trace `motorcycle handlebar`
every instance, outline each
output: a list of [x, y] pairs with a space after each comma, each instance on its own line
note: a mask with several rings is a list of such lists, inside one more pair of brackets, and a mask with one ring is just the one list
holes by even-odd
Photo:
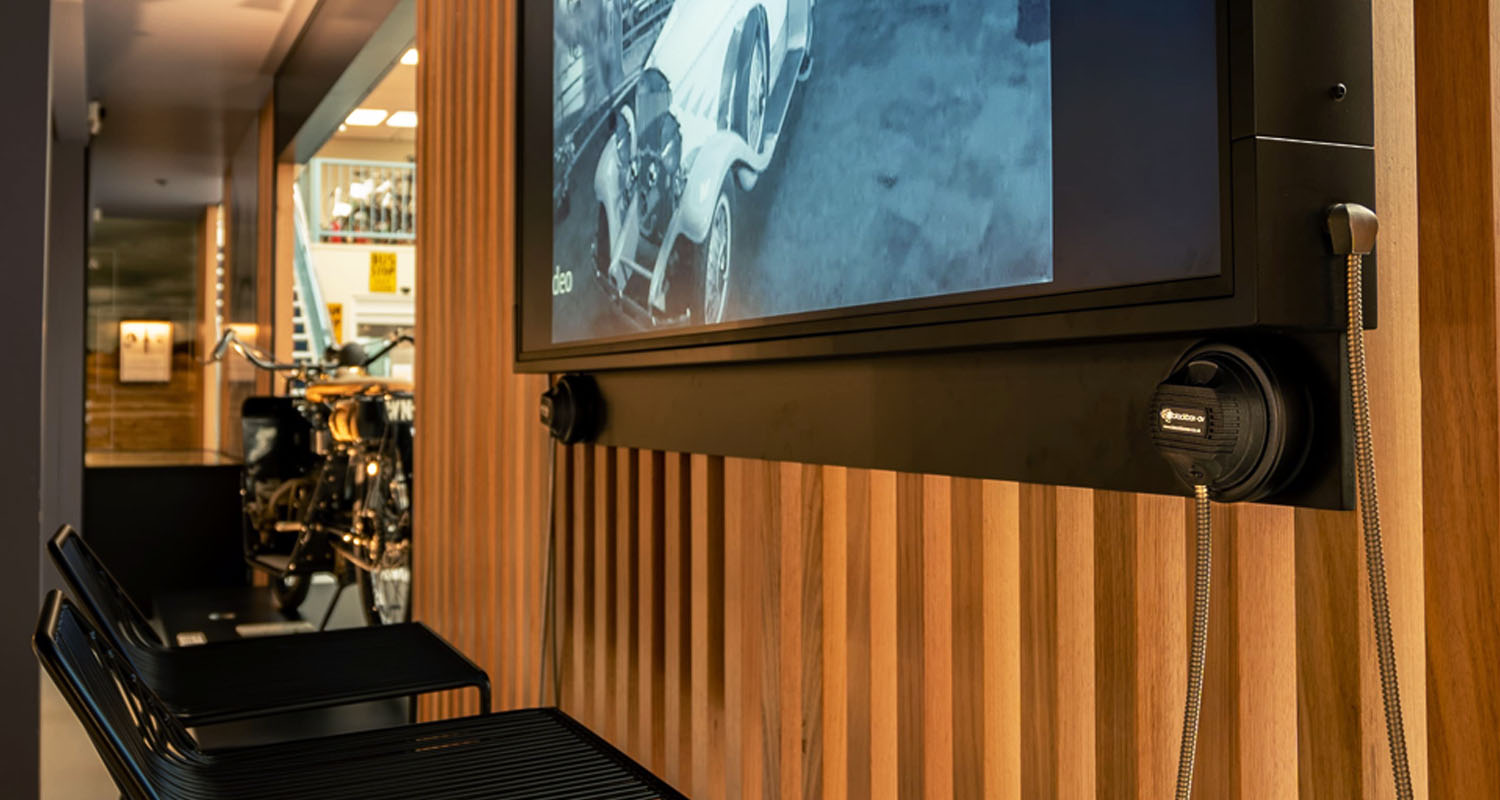
[[292, 371], [307, 369], [316, 371], [322, 368], [317, 365], [276, 362], [257, 349], [240, 341], [232, 328], [225, 331], [207, 361], [213, 363], [222, 360], [231, 348], [254, 366], [262, 370], [275, 372]]
[[396, 337], [383, 347], [364, 361], [361, 367], [367, 367], [374, 363], [386, 355], [402, 343], [415, 343], [414, 337], [410, 334], [403, 334]]
[[[231, 348], [258, 369], [275, 372], [295, 371], [324, 372], [340, 365], [312, 363], [286, 363], [276, 362], [257, 349], [240, 341], [232, 328], [225, 331], [205, 363], [214, 363], [222, 360]], [[356, 364], [341, 365], [366, 368], [385, 356], [402, 343], [414, 343], [414, 337], [410, 334], [402, 334], [395, 337], [379, 350]]]

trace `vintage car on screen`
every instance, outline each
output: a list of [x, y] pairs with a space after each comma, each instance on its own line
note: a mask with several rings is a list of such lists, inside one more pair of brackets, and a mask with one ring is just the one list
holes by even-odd
[[554, 15], [554, 211], [559, 219], [569, 216], [574, 167], [633, 89], [663, 23], [673, 4], [673, 0], [556, 0]]
[[750, 193], [774, 156], [794, 90], [810, 73], [814, 0], [678, 0], [668, 16], [636, 86], [633, 103], [625, 103], [614, 116], [612, 141], [606, 142], [595, 173], [599, 225], [593, 247], [597, 276], [619, 307], [650, 325], [697, 325], [723, 322], [735, 254], [736, 207], [742, 193]]

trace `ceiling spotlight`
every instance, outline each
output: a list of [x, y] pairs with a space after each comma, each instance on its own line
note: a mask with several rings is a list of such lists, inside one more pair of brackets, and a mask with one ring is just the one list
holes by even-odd
[[418, 126], [418, 117], [415, 111], [398, 111], [390, 115], [386, 123], [389, 127], [404, 128], [414, 128]]
[[419, 62], [419, 54], [417, 48], [411, 48], [404, 53], [400, 60], [401, 65], [416, 66]]
[[347, 116], [345, 123], [350, 126], [359, 126], [363, 127], [378, 126], [387, 119], [388, 111], [381, 109], [373, 109], [357, 108]]

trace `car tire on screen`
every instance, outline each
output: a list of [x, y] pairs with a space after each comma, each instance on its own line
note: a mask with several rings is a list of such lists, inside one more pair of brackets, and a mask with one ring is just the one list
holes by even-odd
[[703, 284], [702, 319], [704, 324], [717, 324], [723, 321], [727, 303], [734, 256], [734, 205], [735, 184], [732, 176], [726, 176], [721, 186], [710, 222], [708, 233], [702, 246], [701, 271]]
[[733, 271], [736, 185], [731, 174], [723, 180], [706, 236], [702, 243], [694, 243], [685, 238], [679, 238], [670, 257], [667, 270], [666, 311], [670, 317], [683, 320], [690, 325], [711, 325], [723, 322]]
[[769, 49], [764, 19], [757, 8], [745, 21], [740, 57], [740, 66], [736, 74], [733, 88], [734, 130], [758, 153], [762, 147], [766, 112], [769, 94]]

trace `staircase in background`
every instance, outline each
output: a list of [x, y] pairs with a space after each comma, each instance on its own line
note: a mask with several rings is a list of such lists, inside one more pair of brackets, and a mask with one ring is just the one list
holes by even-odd
[[308, 220], [300, 185], [293, 184], [295, 241], [294, 250], [294, 273], [292, 321], [293, 325], [293, 354], [295, 358], [306, 358], [320, 355], [333, 345], [331, 318], [314, 273]]
[[312, 345], [306, 312], [299, 288], [294, 285], [292, 298], [293, 348], [293, 358], [298, 360], [310, 358], [314, 355], [315, 351]]

